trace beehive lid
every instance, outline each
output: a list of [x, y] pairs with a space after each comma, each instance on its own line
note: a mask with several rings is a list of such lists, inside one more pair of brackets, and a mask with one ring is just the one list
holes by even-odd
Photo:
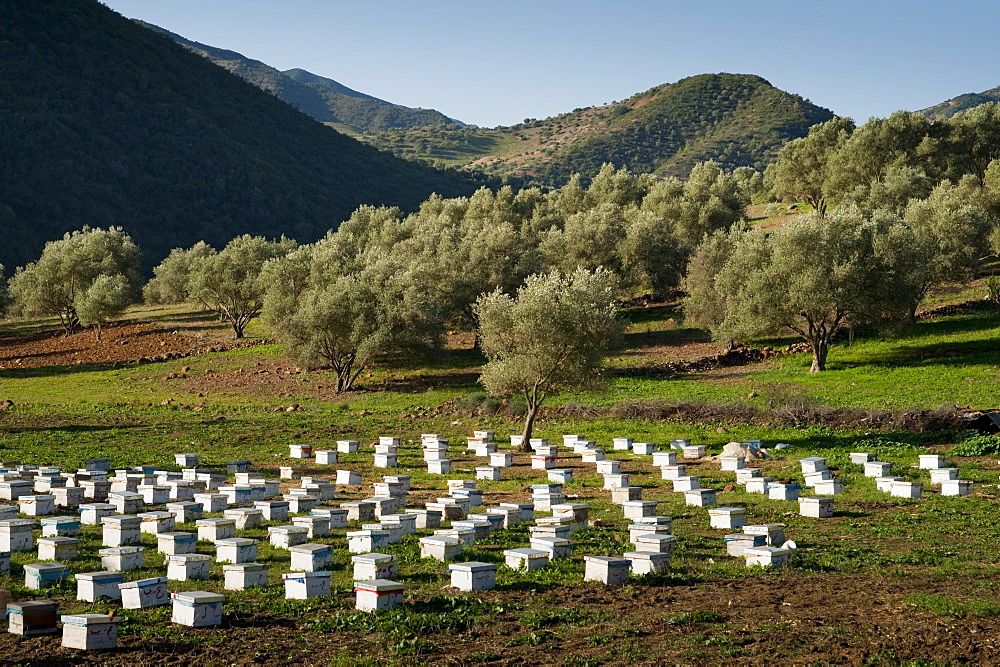
[[[79, 524], [81, 520], [77, 517], [69, 516], [56, 516], [52, 517], [45, 517], [41, 519], [41, 525], [56, 525], [65, 523], [68, 524]], [[4, 510], [6, 506], [0, 506], [0, 513]]]
[[57, 546], [79, 545], [81, 541], [78, 539], [70, 537], [58, 536], [52, 537], [44, 537], [37, 540], [37, 544], [47, 544]]
[[330, 545], [314, 543], [307, 543], [305, 544], [290, 546], [288, 551], [300, 553], [305, 553], [328, 552], [332, 551], [332, 546]]
[[444, 534], [436, 534], [418, 539], [421, 544], [441, 544], [447, 546], [451, 546], [460, 544], [463, 542], [457, 537]]
[[820, 457], [808, 457], [799, 460], [800, 463], [826, 463], [826, 458]]
[[649, 533], [637, 535], [634, 539], [638, 541], [649, 542], [668, 542], [677, 540], [675, 536], [655, 533]]
[[142, 495], [138, 493], [121, 491], [119, 492], [113, 492], [109, 493], [109, 497], [112, 498], [128, 500], [138, 500], [142, 499]]
[[670, 554], [667, 554], [658, 552], [636, 551], [626, 552], [622, 557], [631, 560], [665, 560], [670, 558]]
[[34, 571], [39, 573], [46, 572], [69, 572], [68, 566], [58, 563], [34, 563], [26, 564], [22, 567], [28, 571]]
[[366, 581], [354, 582], [354, 591], [370, 591], [378, 593], [385, 593], [399, 591], [403, 591], [406, 586], [402, 583], [396, 582], [390, 580], [380, 579]]
[[88, 503], [79, 505], [80, 511], [87, 510], [109, 510], [113, 511], [116, 507], [114, 505], [107, 503]]
[[110, 516], [101, 517], [102, 524], [127, 524], [136, 525], [141, 524], [142, 518], [138, 516], [124, 515], [112, 515]]
[[733, 507], [719, 507], [717, 508], [713, 508], [708, 510], [709, 515], [723, 515], [728, 516], [745, 514], [745, 508]]
[[103, 549], [99, 550], [99, 556], [105, 556], [128, 555], [139, 553], [144, 551], [145, 547], [139, 546], [124, 546], [122, 547], [116, 547]]
[[627, 560], [621, 557], [613, 556], [608, 556], [586, 555], [584, 559], [590, 562], [598, 562], [607, 564], [609, 566], [623, 566], [628, 564]]
[[[665, 516], [653, 516], [651, 517], [637, 517], [632, 519], [634, 525], [666, 525], [668, 526], [672, 524], [672, 518]], [[647, 501], [651, 503], [656, 501]], [[638, 501], [641, 502], [648, 502], [646, 501]]]
[[241, 538], [238, 537], [234, 538], [227, 538], [215, 541], [215, 547], [224, 546], [243, 546], [256, 544], [257, 540], [249, 538]]
[[[321, 508], [316, 508], [311, 511], [311, 515], [320, 517], [339, 516], [347, 513], [347, 509]], [[413, 510], [412, 513], [420, 512], [420, 510]]]
[[178, 601], [184, 604], [194, 605], [199, 604], [222, 603], [225, 599], [224, 595], [205, 591], [190, 591], [186, 592], [171, 593], [171, 599]]
[[626, 501], [620, 504], [629, 507], [643, 507], [651, 505], [656, 505], [658, 501], [648, 500], [635, 500], [633, 501]]
[[182, 542], [196, 541], [197, 536], [193, 533], [185, 532], [167, 532], [165, 533], [160, 533], [156, 535], [157, 539], [162, 539], [167, 541]]
[[282, 577], [285, 580], [295, 580], [314, 579], [329, 578], [333, 575], [331, 571], [317, 571], [315, 572], [310, 572], [288, 573], [283, 574]]
[[266, 508], [276, 509], [287, 508], [289, 505], [288, 501], [255, 501], [254, 506], [256, 508]]
[[[210, 519], [204, 521], [236, 521], [232, 517], [236, 515], [263, 515], [263, 509], [256, 507], [251, 508], [237, 508], [227, 509], [224, 511], [224, 515], [229, 515], [224, 519]], [[199, 520], [199, 526], [201, 523]]]
[[833, 498], [815, 497], [800, 497], [799, 502], [800, 504], [804, 503], [809, 504], [833, 504]]
[[97, 614], [76, 614], [72, 615], [62, 615], [60, 619], [63, 625], [81, 626], [100, 625], [119, 623], [125, 618], [121, 617], [116, 618], [112, 615]]
[[42, 610], [49, 611], [58, 609], [59, 603], [51, 600], [33, 600], [31, 601], [9, 602], [7, 606], [8, 611], [12, 613], [19, 614], [25, 611], [38, 610]]
[[768, 556], [775, 557], [789, 555], [791, 551], [782, 547], [761, 546], [751, 547], [744, 550], [744, 556]]
[[213, 558], [207, 554], [177, 554], [173, 555], [167, 555], [166, 560], [170, 562], [182, 563], [191, 562], [200, 562], [209, 561]]
[[776, 523], [772, 524], [752, 525], [743, 525], [743, 532], [747, 534], [762, 534], [767, 535], [776, 532], [781, 531], [785, 528], [785, 524]]
[[17, 499], [20, 501], [27, 502], [36, 502], [55, 501], [55, 495], [39, 494], [41, 495], [31, 495], [21, 496]]
[[548, 557], [548, 552], [542, 550], [527, 548], [519, 548], [515, 549], [504, 550], [503, 554], [506, 556], [515, 556], [528, 559], [537, 558]]
[[572, 541], [567, 539], [553, 536], [539, 536], [535, 537], [531, 537], [530, 542], [541, 542], [555, 546], [565, 546], [573, 544]]
[[271, 565], [264, 563], [242, 563], [238, 564], [223, 564], [223, 571], [258, 572], [268, 570]]
[[201, 519], [196, 521], [196, 526], [200, 527], [204, 527], [224, 525], [231, 525], [235, 527], [235, 519], [227, 518], [212, 518], [210, 519]]
[[77, 580], [92, 581], [106, 583], [124, 582], [124, 575], [120, 572], [110, 572], [102, 571], [100, 572], [78, 573], [74, 575]]
[[454, 563], [449, 566], [448, 571], [462, 571], [475, 572], [495, 570], [497, 569], [497, 565], [493, 563], [487, 563], [473, 561], [469, 562], [459, 563]]
[[169, 519], [174, 518], [174, 514], [166, 511], [153, 511], [151, 512], [140, 513], [135, 515], [145, 520], [151, 520], [158, 521], [162, 519]]
[[372, 553], [360, 554], [352, 556], [352, 563], [381, 564], [392, 562], [396, 559], [394, 555], [392, 555], [373, 552]]

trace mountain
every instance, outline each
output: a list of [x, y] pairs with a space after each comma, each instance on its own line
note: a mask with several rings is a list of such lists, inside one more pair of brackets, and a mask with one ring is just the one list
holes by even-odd
[[694, 76], [656, 87], [615, 104], [581, 109], [543, 120], [492, 129], [438, 127], [388, 131], [366, 135], [360, 138], [399, 156], [453, 166], [467, 166], [500, 175], [529, 176], [555, 185], [564, 182], [574, 171], [585, 176], [595, 175], [605, 161], [639, 172], [684, 175], [694, 163], [712, 158], [728, 168], [745, 165], [761, 168], [774, 159], [783, 143], [805, 135], [811, 125], [831, 119], [835, 114], [796, 95], [779, 90], [759, 76], [723, 73]]
[[434, 110], [407, 107], [391, 103], [351, 89], [333, 80], [299, 69], [281, 71], [260, 61], [249, 58], [239, 53], [195, 42], [152, 24], [136, 21], [140, 25], [162, 33], [182, 45], [274, 95], [316, 119], [348, 134], [384, 131], [393, 128], [410, 128], [433, 125], [464, 124]]
[[1000, 102], [1000, 86], [980, 93], [971, 93], [963, 94], [934, 106], [916, 112], [932, 120], [939, 120], [951, 117], [958, 113], [986, 103], [995, 102]]
[[471, 193], [476, 187], [465, 175], [437, 170], [390, 156], [321, 124], [162, 35], [131, 22], [94, 0], [0, 0], [0, 223], [4, 232], [0, 261], [9, 268], [38, 258], [44, 243], [83, 226], [122, 225], [143, 249], [147, 265], [158, 263], [172, 247], [189, 246], [201, 239], [219, 247], [243, 232], [274, 237], [284, 234], [303, 242], [316, 240], [363, 204], [388, 204], [414, 209], [434, 191], [449, 197]]

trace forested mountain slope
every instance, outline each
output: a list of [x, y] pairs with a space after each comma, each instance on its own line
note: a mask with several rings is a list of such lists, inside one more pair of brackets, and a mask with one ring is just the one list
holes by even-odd
[[141, 25], [165, 34], [184, 46], [234, 73], [251, 83], [271, 93], [319, 121], [349, 134], [384, 131], [393, 128], [409, 128], [432, 125], [462, 124], [433, 109], [412, 108], [388, 102], [351, 89], [331, 79], [316, 75], [298, 68], [282, 71], [236, 52], [198, 43], [154, 25], [137, 21]]
[[490, 129], [471, 127], [420, 128], [409, 130], [393, 130], [361, 138], [400, 156], [429, 160], [448, 165], [467, 165], [493, 173], [534, 177], [546, 183], [561, 184], [574, 172], [592, 177], [606, 161], [635, 171], [684, 176], [696, 162], [712, 159], [727, 167], [750, 166], [761, 168], [773, 160], [782, 144], [806, 134], [810, 126], [833, 118], [833, 113], [802, 98], [777, 89], [759, 76], [721, 73], [700, 75], [656, 87], [612, 105], [582, 109], [543, 120], [529, 120], [519, 125]]
[[287, 235], [311, 242], [344, 219], [360, 204], [394, 204], [412, 210], [433, 191], [456, 197], [476, 189], [464, 176], [395, 158], [326, 127], [278, 99], [158, 34], [122, 17], [94, 0], [0, 0], [0, 224], [6, 233], [0, 259], [8, 268], [37, 258], [45, 242], [82, 226], [123, 225], [144, 250], [147, 265], [157, 263], [173, 247], [190, 245], [201, 239], [222, 246], [237, 234]]
[[1000, 102], [1000, 86], [980, 93], [970, 93], [964, 94], [917, 112], [932, 120], [938, 120], [951, 117], [958, 113], [986, 103], [995, 102]]

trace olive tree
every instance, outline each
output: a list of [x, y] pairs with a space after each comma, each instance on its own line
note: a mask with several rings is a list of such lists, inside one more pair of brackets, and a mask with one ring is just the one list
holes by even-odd
[[482, 349], [488, 361], [482, 371], [480, 382], [493, 395], [519, 394], [524, 397], [527, 409], [523, 432], [522, 449], [527, 449], [539, 408], [551, 391], [578, 390], [600, 385], [604, 355], [622, 337], [627, 322], [619, 316], [615, 303], [619, 281], [612, 272], [601, 269], [592, 272], [579, 269], [569, 276], [557, 272], [530, 276], [513, 297], [499, 290], [481, 297], [477, 304]]
[[268, 262], [262, 274], [269, 287], [264, 300], [263, 317], [293, 358], [309, 368], [330, 367], [337, 375], [337, 393], [350, 390], [367, 363], [377, 356], [394, 351], [434, 345], [440, 332], [441, 313], [436, 301], [428, 297], [423, 284], [401, 264], [374, 248], [352, 249], [353, 241], [334, 233], [314, 245], [301, 248], [283, 258]]
[[121, 275], [102, 275], [97, 277], [86, 290], [78, 294], [75, 303], [75, 308], [81, 324], [86, 325], [94, 324], [96, 340], [101, 342], [102, 325], [109, 320], [119, 316], [134, 302], [134, 290]]
[[854, 124], [849, 118], [835, 118], [811, 127], [807, 136], [792, 140], [780, 150], [777, 161], [766, 169], [765, 177], [771, 188], [773, 194], [779, 201], [806, 202], [822, 217], [826, 214], [829, 190], [829, 162], [854, 131]]
[[193, 270], [200, 260], [215, 255], [217, 251], [204, 241], [200, 241], [189, 249], [174, 248], [164, 260], [153, 269], [154, 276], [143, 288], [144, 301], [148, 304], [171, 304], [187, 302], [190, 298]]
[[855, 209], [839, 209], [822, 220], [817, 214], [800, 218], [770, 233], [758, 229], [745, 233], [729, 251], [729, 257], [715, 278], [715, 288], [724, 304], [724, 313], [711, 332], [718, 341], [729, 341], [784, 331], [796, 333], [809, 343], [813, 356], [810, 373], [824, 371], [833, 336], [846, 327], [905, 319], [923, 281], [920, 249], [913, 231], [896, 216], [881, 212], [868, 216]]
[[140, 250], [120, 226], [106, 229], [85, 227], [65, 235], [62, 239], [46, 243], [41, 256], [37, 261], [18, 269], [10, 283], [10, 291], [19, 312], [30, 315], [57, 315], [66, 333], [72, 334], [81, 323], [77, 309], [82, 296], [100, 276], [118, 276], [124, 285], [126, 305], [137, 302], [140, 292]]
[[233, 239], [221, 252], [204, 256], [193, 263], [190, 292], [192, 297], [201, 301], [219, 313], [222, 318], [230, 324], [237, 339], [244, 338], [246, 325], [261, 312], [266, 285], [261, 278], [261, 271], [265, 262], [285, 255], [298, 246], [294, 241], [283, 237], [279, 240], [270, 241], [262, 237], [244, 235]]

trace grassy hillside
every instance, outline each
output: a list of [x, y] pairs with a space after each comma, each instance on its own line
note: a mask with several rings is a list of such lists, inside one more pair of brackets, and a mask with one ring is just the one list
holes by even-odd
[[733, 74], [705, 74], [662, 85], [613, 105], [583, 109], [542, 120], [532, 120], [515, 126], [490, 129], [466, 127], [440, 127], [390, 131], [361, 137], [374, 145], [405, 157], [423, 159], [449, 166], [466, 165], [497, 174], [527, 175], [555, 185], [564, 182], [574, 171], [589, 176], [595, 174], [606, 161], [635, 171], [678, 175], [687, 173], [694, 163], [713, 158], [729, 168], [746, 165], [761, 168], [773, 159], [782, 145], [793, 138], [804, 136], [811, 125], [834, 117], [830, 111], [774, 87], [758, 76]]
[[964, 94], [917, 112], [932, 120], [939, 120], [953, 116], [958, 113], [986, 103], [995, 102], [1000, 102], [1000, 86], [980, 93], [970, 93]]
[[0, 146], [4, 156], [0, 181], [0, 220], [6, 233], [0, 259], [8, 268], [37, 258], [45, 241], [82, 226], [123, 225], [143, 248], [148, 265], [157, 263], [173, 247], [190, 245], [201, 239], [221, 246], [237, 234], [289, 235], [303, 241], [315, 240], [362, 204], [394, 204], [413, 209], [433, 191], [456, 196], [474, 189], [465, 178], [389, 156], [318, 123], [284, 103], [159, 34], [134, 24], [93, 0], [42, 0], [30, 3], [0, 0]]
[[151, 24], [136, 21], [141, 25], [169, 36], [173, 40], [239, 76], [250, 83], [263, 89], [317, 120], [349, 134], [384, 131], [393, 128], [409, 128], [432, 125], [462, 124], [433, 109], [411, 108], [391, 103], [351, 89], [335, 81], [298, 68], [282, 71], [236, 52], [195, 42]]

